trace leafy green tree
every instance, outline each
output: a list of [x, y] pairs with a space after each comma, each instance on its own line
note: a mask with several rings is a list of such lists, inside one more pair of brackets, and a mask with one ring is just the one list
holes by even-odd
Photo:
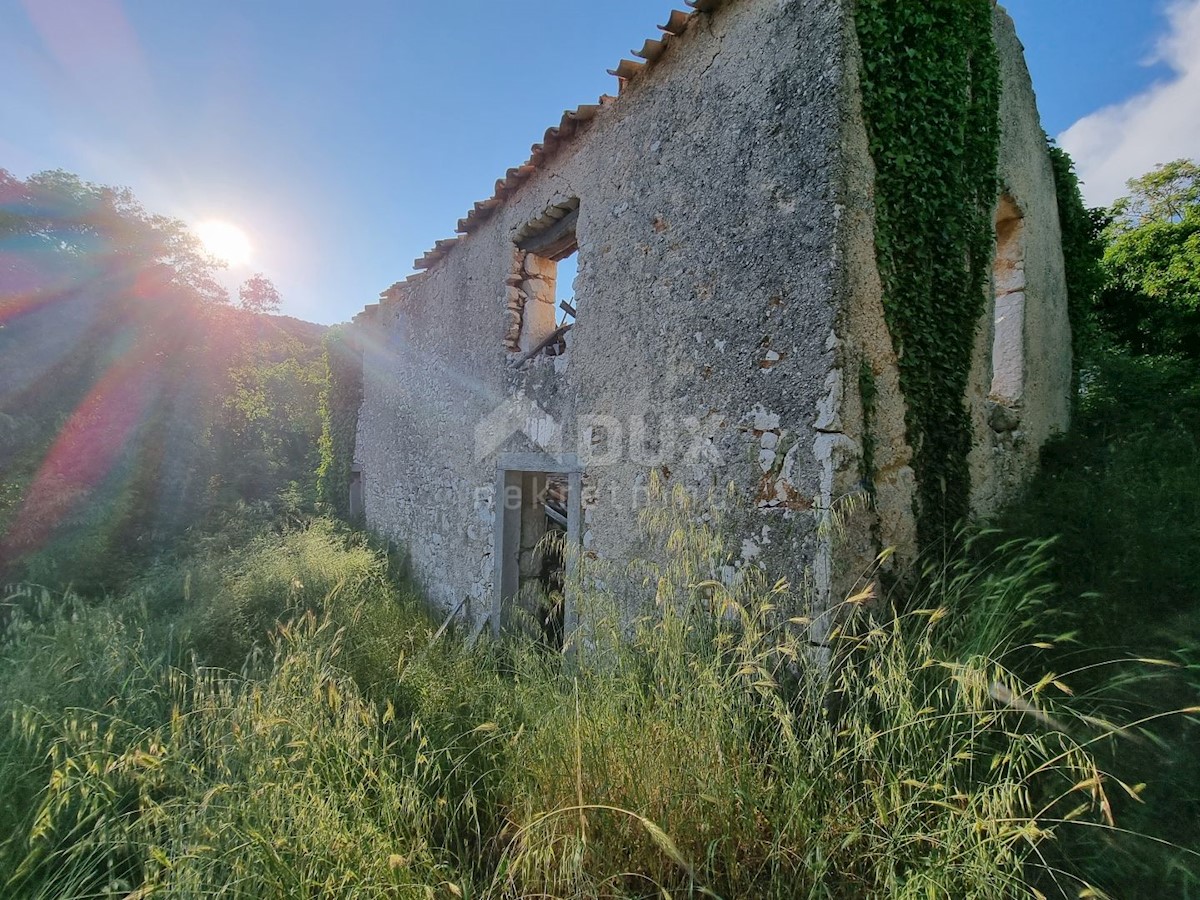
[[246, 280], [239, 289], [239, 305], [241, 309], [250, 312], [264, 314], [277, 313], [281, 306], [281, 298], [279, 292], [271, 281], [261, 273], [256, 273]]
[[283, 333], [264, 333], [261, 340], [246, 343], [228, 367], [221, 393], [223, 401], [214, 418], [210, 432], [209, 443], [225, 500], [271, 500], [292, 481], [311, 484], [319, 456], [318, 443], [322, 428], [320, 403], [326, 381], [321, 346], [316, 340], [302, 341]]
[[27, 571], [55, 572], [82, 587], [102, 582], [134, 548], [147, 547], [176, 504], [166, 500], [173, 487], [186, 482], [197, 456], [180, 451], [196, 442], [204, 404], [187, 388], [205, 362], [194, 350], [209, 309], [222, 308], [229, 298], [215, 278], [215, 267], [182, 221], [147, 213], [128, 190], [91, 184], [63, 171], [43, 172], [22, 180], [0, 170], [0, 411], [13, 425], [0, 457], [0, 481], [8, 485], [0, 511], [0, 567], [21, 560], [50, 562]]
[[1118, 233], [1155, 222], [1178, 222], [1185, 218], [1188, 210], [1200, 203], [1200, 165], [1190, 159], [1179, 159], [1159, 165], [1144, 175], [1126, 182], [1131, 194], [1116, 200], [1112, 208], [1113, 227]]
[[1117, 201], [1111, 211], [1113, 220], [1106, 233], [1109, 242], [1104, 255], [1104, 267], [1110, 283], [1100, 296], [1097, 312], [1101, 324], [1117, 343], [1139, 354], [1181, 354], [1200, 359], [1200, 166], [1189, 160], [1176, 160], [1128, 183], [1132, 194]]
[[96, 272], [142, 277], [141, 294], [171, 289], [200, 302], [227, 303], [229, 295], [216, 279], [218, 264], [204, 252], [199, 240], [180, 219], [148, 214], [128, 189], [92, 184], [60, 169], [37, 173], [22, 181], [0, 168], [0, 241], [10, 250], [4, 300], [10, 300], [11, 277], [19, 275], [22, 284], [41, 293], [70, 286], [73, 279]]

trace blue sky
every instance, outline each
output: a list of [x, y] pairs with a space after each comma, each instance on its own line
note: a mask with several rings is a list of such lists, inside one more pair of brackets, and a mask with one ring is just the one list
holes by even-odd
[[[129, 186], [149, 209], [195, 222], [222, 218], [243, 228], [255, 246], [252, 263], [229, 273], [231, 283], [262, 270], [279, 285], [289, 314], [327, 323], [345, 320], [411, 269], [411, 262], [438, 238], [448, 237], [472, 202], [490, 196], [496, 177], [528, 156], [529, 147], [562, 112], [616, 88], [605, 71], [647, 38], [681, 0], [524, 0], [430, 3], [423, 0], [349, 0], [341, 4], [303, 0], [211, 0], [189, 3], [158, 0], [0, 0], [0, 165], [21, 178], [41, 169], [64, 167], [91, 181]], [[1091, 202], [1107, 203], [1126, 180], [1159, 161], [1200, 153], [1200, 0], [1009, 0], [1024, 42], [1046, 126], [1077, 154]]]

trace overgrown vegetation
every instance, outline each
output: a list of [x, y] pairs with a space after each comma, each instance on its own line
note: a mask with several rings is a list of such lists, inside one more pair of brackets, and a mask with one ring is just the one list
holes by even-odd
[[999, 141], [999, 67], [992, 30], [993, 4], [987, 0], [933, 0], [917, 3], [888, 0], [857, 0], [855, 18], [862, 59], [863, 110], [875, 168], [876, 249], [882, 281], [885, 318], [898, 354], [901, 386], [906, 400], [908, 441], [915, 448], [914, 465], [918, 480], [918, 523], [922, 544], [932, 546], [945, 538], [968, 512], [969, 481], [966, 460], [971, 441], [970, 421], [962, 402], [968, 382], [974, 333], [983, 310], [993, 251]]
[[[1062, 148], [1049, 140], [1048, 147], [1055, 183], [1068, 293], [1068, 311], [1072, 334], [1072, 348], [1076, 377], [1080, 368], [1079, 363], [1091, 359], [1099, 347], [1102, 337], [1098, 331], [1095, 311], [1098, 298], [1107, 283], [1101, 260], [1104, 252], [1103, 231], [1109, 219], [1103, 210], [1086, 208], [1073, 160]], [[1072, 382], [1078, 393], [1078, 378]]]
[[973, 567], [963, 563], [929, 575], [916, 611], [880, 617], [862, 594], [838, 640], [844, 664], [829, 674], [774, 611], [795, 601], [785, 586], [748, 578], [730, 588], [703, 578], [725, 556], [715, 529], [695, 525], [683, 499], [659, 506], [645, 536], [675, 549], [667, 565], [646, 569], [646, 614], [629, 625], [599, 593], [587, 599], [588, 632], [569, 669], [532, 647], [487, 644], [468, 649], [453, 632], [440, 635], [396, 582], [386, 556], [325, 520], [307, 520], [281, 533], [269, 528], [234, 553], [205, 551], [139, 578], [126, 595], [99, 605], [38, 591], [9, 597], [0, 687], [12, 724], [0, 751], [3, 833], [0, 874], [8, 894], [32, 897], [137, 896], [662, 896], [662, 892], [731, 897], [1013, 897], [1068, 817], [1102, 824], [1117, 782], [1102, 779], [1086, 743], [1112, 729], [1075, 713], [1058, 679], [1021, 680], [1049, 593], [1045, 545], [1010, 543]]
[[129, 192], [86, 183], [63, 171], [41, 173], [22, 181], [0, 170], [0, 285], [0, 578], [25, 576], [45, 583], [71, 583], [88, 594], [114, 587], [171, 546], [187, 528], [239, 502], [270, 502], [292, 482], [310, 491], [320, 425], [317, 408], [324, 381], [320, 326], [258, 313], [278, 306], [278, 294], [268, 280], [256, 275], [242, 287], [241, 309], [232, 307], [216, 276], [220, 267], [181, 222], [147, 213]]
[[[9, 578], [0, 614], [0, 894], [16, 897], [898, 897], [1192, 896], [1200, 885], [1200, 576], [1191, 562], [1200, 539], [1200, 368], [1194, 351], [1196, 167], [1182, 160], [1131, 183], [1131, 197], [1107, 212], [1085, 209], [1069, 157], [1052, 147], [1077, 339], [1078, 409], [1072, 432], [1047, 449], [1043, 473], [995, 531], [973, 532], [895, 597], [864, 590], [845, 600], [830, 667], [807, 645], [803, 596], [750, 571], [731, 584], [711, 577], [728, 561], [719, 524], [680, 494], [661, 498], [642, 521], [644, 543], [661, 551], [616, 574], [586, 563], [581, 622], [563, 657], [520, 637], [475, 643], [428, 614], [390, 549], [313, 510], [345, 511], [360, 383], [354, 350], [340, 331], [319, 347], [305, 328], [226, 307], [211, 291], [211, 270], [179, 224], [146, 215], [128, 196], [53, 173], [22, 182], [1, 178], [0, 238], [18, 247], [19, 309], [0, 323], [0, 367], [22, 346], [31, 311], [53, 304], [81, 317], [46, 363], [4, 383], [0, 526]], [[890, 324], [900, 336], [930, 485], [921, 506], [928, 536], [958, 515], [961, 472], [944, 465], [962, 437], [946, 403], [966, 358], [922, 356], [928, 339], [967, 349], [958, 324], [978, 321], [980, 229], [997, 187], [981, 176], [995, 135], [982, 126], [954, 143], [956, 163], [915, 202], [926, 224], [941, 213], [954, 243], [896, 234], [894, 184], [883, 171], [880, 216]], [[985, 121], [994, 98], [989, 3], [944, 0], [921, 7], [861, 0], [859, 28], [869, 59], [887, 59], [892, 40], [914, 50], [921, 65], [867, 64], [876, 128], [872, 146], [900, 177], [947, 137], [929, 120]], [[598, 587], [631, 576], [645, 588], [639, 610]], [[278, 301], [263, 283], [249, 286], [242, 305], [266, 309]], [[944, 188], [979, 201], [948, 210]], [[873, 381], [859, 373], [869, 408]]]
[[[1200, 212], [1196, 164], [1183, 159], [1128, 182], [1131, 193], [1108, 210], [1084, 210], [1069, 157], [1053, 147], [1071, 292], [1079, 387], [1072, 431], [1045, 450], [1042, 473], [1002, 523], [1007, 532], [1054, 539], [1050, 575], [1059, 586], [1059, 611], [1074, 634], [1073, 648], [1060, 657], [1061, 670], [1078, 670], [1075, 687], [1097, 712], [1142, 721], [1134, 738], [1103, 748], [1102, 756], [1121, 775], [1148, 783], [1137, 802], [1118, 796], [1113, 810], [1125, 828], [1143, 837], [1122, 843], [1101, 832], [1072, 831], [1058, 849], [1065, 857], [1084, 861], [1117, 896], [1192, 896], [1198, 887], [1196, 850], [1200, 850], [1200, 747], [1196, 709], [1200, 699], [1200, 577], [1191, 562], [1200, 543], [1200, 366], [1187, 336], [1195, 330], [1200, 290], [1191, 280], [1200, 268], [1184, 224]], [[1150, 671], [1130, 659], [1160, 659]]]
[[[1132, 357], [1112, 350], [1099, 354], [1085, 373], [1084, 392], [1071, 434], [1046, 450], [1043, 470], [1021, 504], [1010, 510], [1002, 524], [1008, 532], [1054, 539], [1049, 576], [1060, 586], [1057, 601], [1064, 624], [1076, 636], [1056, 661], [1059, 671], [1080, 670], [1072, 685], [1098, 713], [1145, 721], [1132, 738], [1103, 749], [1102, 758], [1125, 779], [1148, 784], [1137, 803], [1116, 797], [1116, 818], [1123, 827], [1147, 837], [1121, 842], [1102, 834], [1073, 832], [1062, 851], [1075, 859], [1085, 859], [1116, 897], [1195, 895], [1200, 879], [1195, 851], [1200, 850], [1200, 679], [1200, 575], [1193, 563], [1200, 540], [1200, 367], [1192, 360]], [[1147, 658], [1166, 662], [1149, 668], [1132, 660]], [[1168, 715], [1177, 709], [1191, 709], [1188, 715]]]
[[354, 456], [358, 415], [362, 402], [362, 350], [355, 346], [349, 328], [341, 327], [330, 330], [324, 341], [326, 388], [321, 398], [322, 430], [320, 440], [320, 463], [317, 473], [317, 496], [332, 511], [343, 518], [350, 517], [348, 505], [352, 463]]

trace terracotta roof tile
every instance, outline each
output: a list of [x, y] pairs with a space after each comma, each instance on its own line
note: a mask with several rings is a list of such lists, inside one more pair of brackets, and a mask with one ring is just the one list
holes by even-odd
[[668, 43], [664, 40], [647, 39], [644, 44], [641, 50], [632, 50], [632, 54], [650, 63], [654, 63], [665, 50]]
[[[621, 81], [625, 83], [635, 80], [645, 64], [625, 59], [621, 59], [616, 69], [607, 70], [609, 74], [613, 75]], [[624, 89], [624, 83], [621, 88]]]
[[[617, 98], [606, 95], [593, 104], [588, 104], [564, 112], [558, 125], [547, 129], [542, 142], [532, 145], [529, 159], [522, 165], [508, 169], [504, 177], [496, 181], [493, 196], [476, 203], [457, 224], [458, 236], [440, 241], [413, 264], [418, 272], [380, 294], [384, 301], [394, 300], [401, 285], [422, 278], [425, 272], [446, 256], [459, 240], [482, 225], [501, 204], [531, 175], [538, 170], [606, 107], [617, 102]], [[673, 10], [666, 23], [658, 26], [662, 39], [648, 39], [640, 50], [631, 51], [644, 62], [624, 59], [609, 73], [618, 78], [620, 94], [628, 89], [665, 54], [674, 39], [684, 34], [699, 14], [712, 12], [728, 0], [686, 0], [692, 11]]]
[[678, 10], [673, 10], [666, 24], [658, 26], [659, 30], [672, 35], [680, 35], [686, 30], [690, 23], [691, 18], [691, 14]]

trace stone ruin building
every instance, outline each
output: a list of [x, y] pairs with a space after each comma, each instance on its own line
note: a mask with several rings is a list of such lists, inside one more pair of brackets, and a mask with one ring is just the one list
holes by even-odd
[[[731, 555], [726, 578], [745, 565], [809, 583], [818, 600], [834, 597], [885, 546], [899, 566], [916, 554], [915, 476], [896, 352], [886, 324], [875, 247], [875, 172], [862, 110], [859, 48], [846, 0], [699, 0], [691, 12], [675, 12], [638, 54], [614, 70], [620, 94], [573, 110], [458, 223], [458, 237], [441, 241], [414, 265], [418, 273], [393, 286], [354, 320], [363, 359], [363, 392], [354, 453], [352, 504], [371, 529], [402, 544], [431, 599], [476, 623], [498, 629], [527, 581], [560, 577], [538, 543], [552, 529], [589, 557], [621, 561], [640, 552], [636, 513], [651, 478], [704, 495], [732, 485], [736, 499], [724, 520]], [[1047, 438], [1067, 427], [1071, 382], [1070, 329], [1053, 173], [1022, 48], [1007, 13], [996, 8], [994, 34], [1000, 69], [1000, 137], [994, 273], [976, 339], [966, 403], [974, 432], [969, 462], [971, 510], [984, 518], [1021, 488]], [[869, 477], [874, 501], [839, 543], [823, 525], [840, 499], [861, 493]], [[867, 419], [860, 372], [871, 373], [874, 415]], [[869, 442], [872, 472], [863, 471]]]

